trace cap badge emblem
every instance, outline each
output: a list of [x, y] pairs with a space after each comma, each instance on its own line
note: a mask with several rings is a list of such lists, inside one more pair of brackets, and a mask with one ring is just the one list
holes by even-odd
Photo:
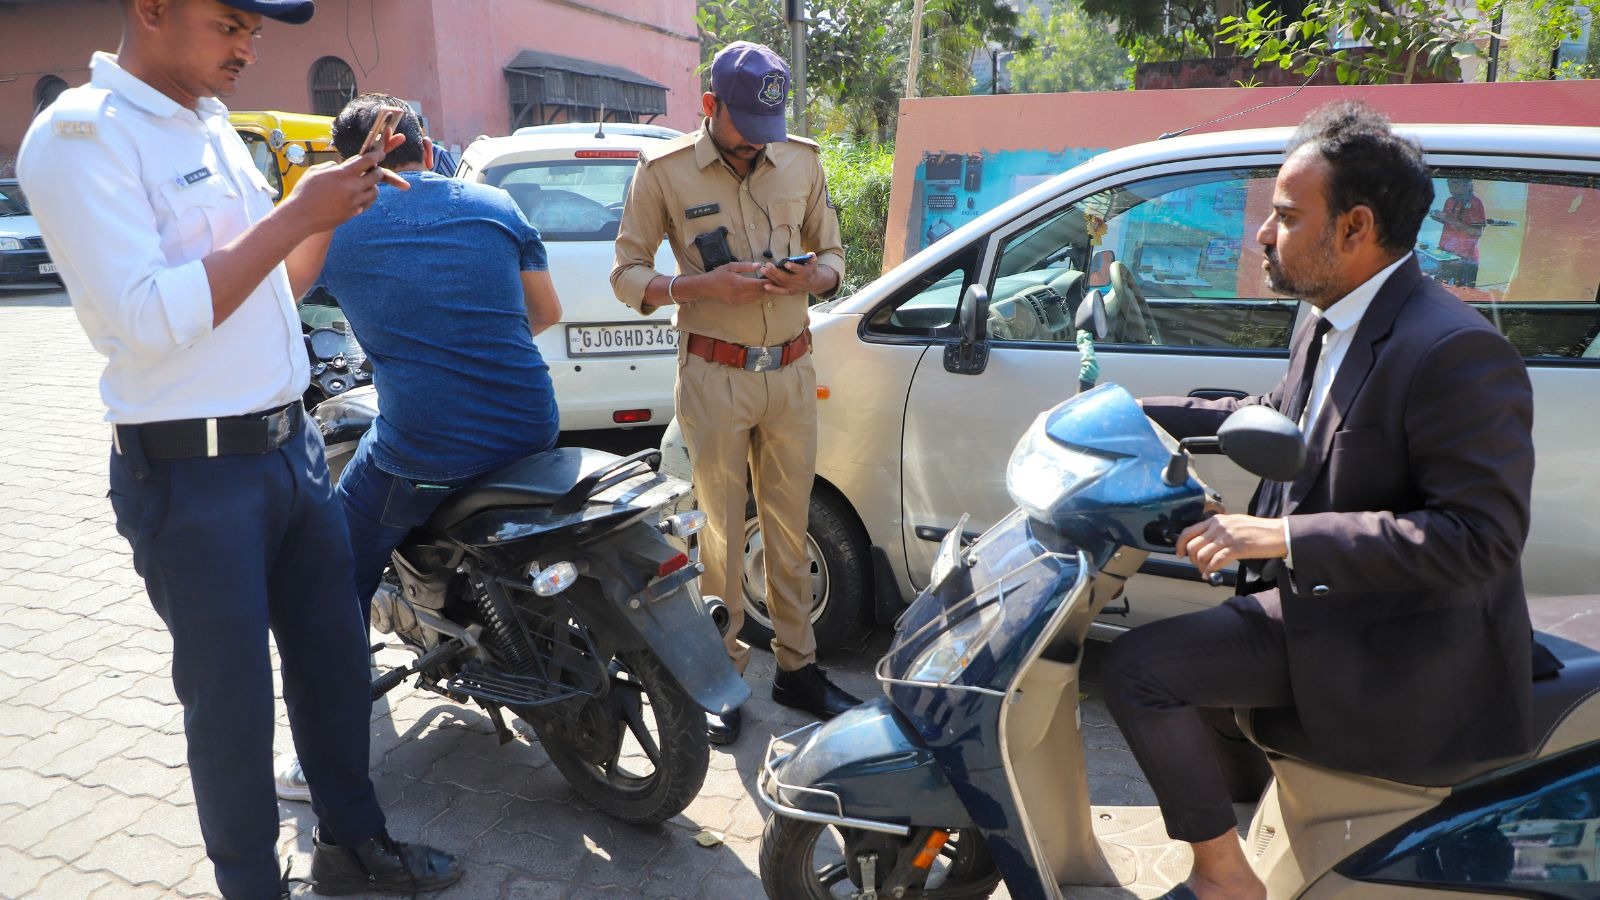
[[772, 72], [764, 76], [758, 99], [767, 106], [782, 106], [787, 90], [786, 78], [782, 72]]

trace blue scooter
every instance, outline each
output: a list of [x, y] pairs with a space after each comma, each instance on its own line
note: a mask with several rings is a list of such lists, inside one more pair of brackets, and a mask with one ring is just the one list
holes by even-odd
[[[1154, 897], [1183, 878], [1188, 870], [1187, 846], [1168, 841], [1156, 808], [1091, 807], [1084, 761], [1078, 679], [1088, 629], [1153, 551], [1170, 551], [1183, 528], [1202, 519], [1219, 499], [1190, 469], [1190, 452], [1221, 452], [1258, 476], [1286, 481], [1303, 465], [1304, 445], [1295, 424], [1266, 406], [1241, 408], [1211, 437], [1176, 441], [1149, 420], [1125, 389], [1103, 384], [1041, 415], [1018, 443], [1007, 468], [1007, 487], [1018, 508], [967, 547], [961, 542], [964, 520], [944, 538], [927, 586], [904, 615], [877, 673], [886, 694], [830, 721], [772, 739], [760, 774], [758, 796], [771, 810], [759, 855], [762, 880], [771, 900], [987, 897], [1002, 879], [1014, 900], [1071, 896]], [[1281, 718], [1240, 717], [1245, 733], [1268, 753], [1274, 776], [1243, 835], [1247, 856], [1273, 898], [1395, 898], [1485, 896], [1600, 897], [1600, 653], [1600, 597], [1538, 601], [1545, 618], [1566, 621], [1566, 635], [1542, 638], [1567, 665], [1557, 677], [1535, 683], [1535, 727], [1547, 738], [1532, 759], [1486, 770], [1452, 785], [1405, 785], [1321, 768], [1296, 757], [1306, 739]]]

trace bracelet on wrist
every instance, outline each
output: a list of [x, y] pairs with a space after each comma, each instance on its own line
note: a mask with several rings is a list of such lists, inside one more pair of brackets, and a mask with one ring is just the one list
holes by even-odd
[[674, 304], [678, 303], [676, 296], [675, 298], [674, 289], [675, 283], [681, 275], [675, 275], [670, 277], [667, 289], [667, 294], [670, 302]]

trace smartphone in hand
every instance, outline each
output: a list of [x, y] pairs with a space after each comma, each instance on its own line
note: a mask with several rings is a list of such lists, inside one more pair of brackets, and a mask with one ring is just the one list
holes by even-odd
[[809, 262], [814, 258], [814, 254], [808, 253], [799, 255], [786, 257], [777, 263], [778, 267], [782, 269], [786, 272], [791, 272], [790, 265], [803, 265]]
[[379, 106], [373, 123], [364, 141], [359, 155], [368, 153], [385, 146], [407, 110], [401, 107], [389, 106]]

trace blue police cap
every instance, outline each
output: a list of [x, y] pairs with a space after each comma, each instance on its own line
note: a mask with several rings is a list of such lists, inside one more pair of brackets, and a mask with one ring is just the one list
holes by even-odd
[[303, 24], [312, 18], [315, 5], [314, 0], [219, 0], [226, 5], [244, 11], [258, 14], [290, 24]]
[[727, 105], [734, 127], [751, 143], [762, 144], [786, 141], [785, 105], [789, 90], [790, 73], [784, 60], [766, 46], [739, 40], [725, 47], [714, 56], [711, 75], [712, 92]]

